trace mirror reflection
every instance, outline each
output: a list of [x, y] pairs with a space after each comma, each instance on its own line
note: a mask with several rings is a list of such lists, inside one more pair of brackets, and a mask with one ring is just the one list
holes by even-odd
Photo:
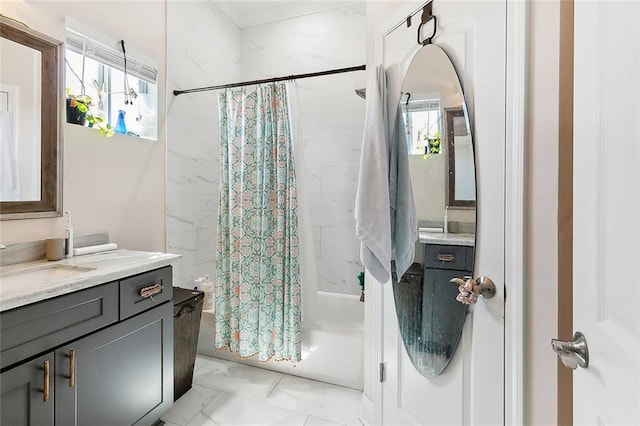
[[394, 296], [400, 329], [405, 347], [414, 366], [425, 377], [434, 377], [442, 373], [453, 356], [460, 340], [468, 307], [456, 301], [458, 286], [449, 282], [451, 278], [472, 276], [475, 241], [475, 208], [476, 188], [472, 133], [461, 87], [455, 69], [444, 51], [435, 45], [426, 45], [417, 52], [408, 69], [402, 85], [399, 108], [402, 117], [409, 155], [409, 164], [414, 194], [420, 237], [416, 245], [416, 255], [413, 265], [400, 279], [394, 282]]
[[62, 43], [27, 27], [21, 23], [5, 17], [0, 17], [0, 220], [53, 217], [61, 216], [62, 190], [60, 116], [60, 105], [62, 97], [61, 71], [62, 61]]
[[41, 141], [40, 122], [40, 111], [41, 95], [40, 90], [41, 74], [41, 52], [2, 37], [0, 41], [0, 50], [2, 57], [0, 64], [0, 150], [0, 201], [32, 201], [40, 199], [40, 147]]

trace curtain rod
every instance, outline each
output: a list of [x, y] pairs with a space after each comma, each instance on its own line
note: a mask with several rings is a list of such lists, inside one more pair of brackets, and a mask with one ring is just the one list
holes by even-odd
[[348, 67], [318, 72], [294, 75], [257, 80], [235, 83], [204, 87], [181, 90], [174, 90], [173, 93], [176, 97], [181, 94], [215, 90], [252, 85], [299, 79], [313, 77], [364, 70], [366, 69], [366, 65], [359, 65], [361, 66]]

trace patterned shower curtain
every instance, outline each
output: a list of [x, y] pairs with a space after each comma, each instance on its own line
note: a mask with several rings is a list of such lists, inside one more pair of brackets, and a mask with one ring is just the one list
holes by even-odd
[[243, 90], [228, 90], [219, 96], [220, 134], [220, 190], [216, 257], [217, 261], [215, 311], [215, 348], [226, 348], [242, 359], [258, 354], [258, 361], [266, 362], [270, 359], [299, 361], [301, 357], [301, 300], [298, 225], [298, 209], [293, 147], [286, 84], [277, 83], [257, 87], [255, 91], [248, 93]]

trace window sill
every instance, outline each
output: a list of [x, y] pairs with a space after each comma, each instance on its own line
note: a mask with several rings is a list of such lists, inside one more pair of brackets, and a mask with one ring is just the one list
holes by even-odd
[[113, 136], [109, 137], [102, 135], [100, 135], [98, 129], [86, 126], [81, 126], [77, 124], [69, 123], [65, 123], [67, 128], [78, 129], [86, 129], [86, 131], [94, 132], [101, 137], [105, 139], [110, 139], [115, 137], [120, 138], [124, 137], [124, 138], [154, 142], [158, 141], [157, 137], [155, 138], [144, 136], [138, 136], [131, 134], [125, 134], [115, 133]]

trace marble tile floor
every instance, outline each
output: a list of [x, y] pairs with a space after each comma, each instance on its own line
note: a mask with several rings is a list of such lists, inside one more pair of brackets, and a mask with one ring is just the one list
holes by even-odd
[[361, 426], [359, 415], [361, 399], [361, 391], [271, 371], [215, 358], [197, 355], [192, 389], [182, 396], [162, 418], [167, 426], [259, 425], [290, 426], [330, 426], [334, 425]]

